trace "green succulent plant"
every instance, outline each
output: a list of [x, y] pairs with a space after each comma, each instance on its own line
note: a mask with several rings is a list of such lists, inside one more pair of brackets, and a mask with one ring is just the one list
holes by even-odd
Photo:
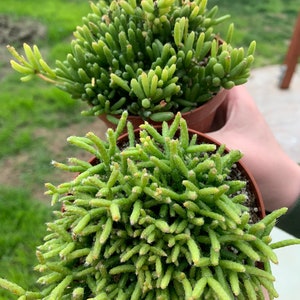
[[274, 248], [300, 243], [300, 240], [295, 239], [271, 243], [270, 233], [278, 218], [286, 212], [286, 208], [279, 209], [257, 221], [252, 215], [252, 211], [246, 203], [249, 199], [248, 183], [240, 177], [235, 178], [241, 153], [236, 150], [226, 151], [224, 146], [198, 140], [196, 135], [190, 133], [179, 112], [171, 124], [163, 123], [160, 130], [146, 122], [141, 125], [139, 134], [134, 132], [131, 123], [127, 123], [128, 139], [124, 142], [119, 137], [125, 126], [128, 113], [124, 111], [116, 130], [108, 129], [106, 142], [90, 132], [83, 137], [71, 136], [67, 140], [95, 157], [89, 162], [71, 157], [68, 164], [53, 162], [55, 166], [63, 170], [77, 173], [73, 180], [55, 186], [47, 182], [47, 194], [51, 195], [53, 203], [59, 202], [63, 205], [61, 211], [55, 211], [56, 219], [46, 224], [49, 232], [44, 239], [44, 243], [36, 249], [39, 263], [34, 269], [42, 273], [37, 282], [41, 285], [40, 291], [27, 291], [15, 283], [0, 278], [0, 286], [18, 295], [19, 299], [106, 299], [129, 299], [133, 300], [148, 299], [184, 299], [188, 300], [203, 299], [264, 299], [262, 288], [266, 289], [271, 299], [278, 296], [273, 284], [274, 280], [270, 265], [278, 262]]
[[21, 79], [26, 82], [36, 75], [55, 84], [74, 98], [86, 101], [90, 108], [83, 113], [87, 115], [107, 115], [109, 120], [117, 123], [115, 116], [126, 110], [132, 115], [141, 116], [144, 120], [163, 121], [172, 119], [177, 111], [184, 112], [189, 111], [208, 101], [222, 88], [228, 89], [246, 82], [249, 76], [249, 71], [254, 58], [255, 40], [250, 44], [247, 51], [242, 48], [236, 48], [231, 45], [234, 28], [233, 24], [228, 26], [228, 34], [224, 37], [220, 37], [214, 26], [222, 23], [228, 19], [229, 15], [217, 17], [218, 7], [207, 9], [207, 0], [151, 0], [107, 1], [101, 0], [96, 3], [91, 3], [91, 12], [82, 19], [83, 25], [77, 27], [71, 45], [71, 51], [64, 61], [56, 61], [56, 68], [50, 68], [41, 55], [37, 46], [24, 45], [25, 58], [12, 47], [8, 47], [15, 59], [11, 61], [12, 67], [24, 75]]

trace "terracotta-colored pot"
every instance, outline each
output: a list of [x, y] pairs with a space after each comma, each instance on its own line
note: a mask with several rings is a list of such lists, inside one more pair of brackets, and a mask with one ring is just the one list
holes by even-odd
[[[226, 97], [228, 90], [222, 88], [219, 93], [210, 100], [193, 110], [183, 113], [182, 112], [182, 117], [186, 120], [188, 128], [196, 130], [200, 132], [205, 132], [203, 133], [209, 132], [213, 122], [217, 108], [222, 104]], [[129, 121], [133, 124], [134, 128], [138, 128], [144, 121], [140, 116], [129, 115], [127, 119]], [[104, 114], [98, 117], [105, 123], [108, 128], [116, 128], [116, 124], [114, 124], [107, 120], [106, 115]], [[159, 125], [159, 122], [155, 122], [149, 119], [148, 122], [153, 125]], [[121, 117], [117, 115], [114, 117], [118, 118]], [[171, 120], [168, 122], [170, 123], [173, 121]]]

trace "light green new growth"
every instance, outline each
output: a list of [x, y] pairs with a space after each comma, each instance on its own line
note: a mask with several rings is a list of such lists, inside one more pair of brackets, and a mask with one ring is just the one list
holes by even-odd
[[75, 38], [71, 43], [71, 51], [64, 61], [57, 61], [56, 68], [50, 68], [43, 58], [37, 46], [24, 45], [24, 57], [9, 45], [9, 50], [16, 60], [11, 61], [12, 67], [23, 75], [21, 81], [28, 81], [36, 75], [45, 80], [53, 83], [76, 99], [86, 101], [91, 108], [83, 114], [92, 115], [108, 114], [111, 121], [117, 122], [113, 115], [120, 115], [125, 109], [132, 115], [140, 115], [144, 120], [162, 121], [172, 119], [177, 111], [185, 112], [194, 109], [210, 99], [222, 88], [229, 89], [247, 81], [255, 50], [255, 41], [251, 43], [247, 51], [242, 48], [235, 48], [230, 44], [234, 33], [232, 24], [228, 26], [228, 33], [223, 39], [213, 27], [228, 20], [229, 15], [217, 17], [218, 6], [208, 9], [206, 0], [188, 1], [175, 0], [109, 1], [101, 0], [96, 3], [91, 3], [91, 12], [82, 19], [83, 25], [77, 27], [74, 33]]
[[[68, 164], [54, 163], [59, 169], [80, 173], [71, 181], [55, 186], [49, 183], [47, 194], [52, 195], [53, 202], [60, 201], [63, 210], [55, 212], [56, 218], [53, 222], [46, 223], [49, 233], [37, 250], [38, 264], [34, 269], [42, 274], [38, 281], [42, 288], [37, 292], [31, 292], [0, 278], [0, 286], [19, 296], [19, 299], [132, 299], [212, 299], [250, 299], [255, 293], [258, 300], [263, 298], [262, 287], [266, 287], [271, 299], [278, 296], [273, 284], [275, 279], [271, 272], [270, 262], [278, 263], [273, 248], [300, 243], [297, 239], [273, 243], [269, 243], [270, 226], [274, 226], [276, 219], [286, 212], [286, 208], [279, 209], [257, 223], [253, 223], [249, 210], [240, 200], [254, 196], [246, 192], [247, 183], [241, 185], [241, 178], [235, 180], [234, 175], [237, 161], [242, 157], [239, 151], [226, 152], [224, 146], [219, 147], [196, 139], [189, 132], [179, 112], [170, 126], [164, 123], [162, 132], [147, 123], [140, 126], [141, 132], [135, 136], [129, 124], [131, 143], [116, 140], [124, 128], [118, 127], [118, 133], [110, 129], [106, 142], [90, 132], [84, 137], [70, 137], [68, 141], [95, 156], [88, 164], [72, 157]], [[127, 113], [123, 113], [120, 123], [126, 126]], [[212, 169], [218, 172], [211, 176]]]

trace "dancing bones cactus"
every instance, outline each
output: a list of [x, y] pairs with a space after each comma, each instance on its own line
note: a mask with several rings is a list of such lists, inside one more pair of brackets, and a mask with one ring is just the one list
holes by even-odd
[[299, 243], [299, 239], [272, 243], [269, 235], [278, 217], [286, 212], [286, 208], [282, 208], [259, 220], [252, 213], [252, 209], [245, 205], [252, 196], [247, 189], [247, 182], [235, 177], [241, 153], [234, 150], [227, 153], [222, 146], [199, 141], [196, 135], [190, 135], [185, 122], [178, 113], [170, 126], [164, 122], [160, 131], [146, 123], [140, 126], [140, 134], [135, 134], [128, 122], [128, 138], [125, 142], [117, 139], [125, 127], [127, 113], [123, 113], [116, 131], [108, 129], [106, 142], [90, 132], [84, 137], [71, 136], [68, 141], [94, 155], [94, 159], [88, 162], [75, 158], [70, 158], [70, 164], [52, 162], [59, 169], [80, 173], [72, 180], [58, 185], [46, 184], [54, 203], [60, 201], [63, 210], [55, 212], [56, 220], [47, 224], [49, 233], [37, 250], [39, 264], [34, 268], [42, 274], [38, 281], [42, 289], [38, 292], [28, 291], [4, 279], [0, 279], [0, 285], [18, 295], [20, 299], [129, 299], [133, 300], [148, 299], [195, 299], [263, 299], [262, 286], [268, 291], [271, 299], [278, 296], [273, 284], [275, 279], [271, 271], [270, 262], [278, 263], [274, 248]]
[[95, 4], [91, 4], [92, 12], [82, 19], [83, 25], [74, 32], [75, 39], [71, 42], [71, 52], [67, 56], [65, 61], [56, 61], [56, 68], [50, 68], [41, 55], [37, 46], [24, 45], [25, 58], [12, 47], [8, 48], [17, 61], [11, 60], [12, 67], [24, 75], [21, 79], [26, 82], [36, 75], [53, 83], [76, 99], [80, 99], [87, 102], [91, 108], [83, 113], [89, 115], [106, 115], [112, 122], [117, 123], [117, 119], [111, 116], [120, 115], [125, 109], [132, 115], [159, 122], [172, 119], [177, 111], [186, 112], [198, 107], [212, 98], [222, 88], [228, 89], [247, 81], [256, 43], [253, 41], [246, 52], [243, 48], [235, 48], [230, 44], [233, 36], [233, 24], [229, 25], [227, 36], [221, 38], [213, 27], [228, 19], [229, 15], [217, 17], [218, 8], [207, 9], [207, 0], [187, 1], [176, 0], [108, 1], [101, 0]]

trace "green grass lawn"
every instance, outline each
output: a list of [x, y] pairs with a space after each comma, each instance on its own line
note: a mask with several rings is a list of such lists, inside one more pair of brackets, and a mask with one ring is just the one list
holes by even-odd
[[[82, 124], [82, 128], [88, 128], [93, 119], [81, 117], [80, 112], [85, 105], [75, 101], [61, 91], [38, 80], [26, 83], [20, 83], [19, 75], [7, 69], [4, 77], [0, 77], [0, 166], [4, 171], [0, 177], [0, 227], [2, 231], [0, 238], [0, 275], [17, 282], [27, 287], [33, 286], [36, 278], [32, 271], [32, 267], [36, 263], [35, 254], [35, 247], [40, 244], [45, 228], [44, 223], [51, 218], [51, 207], [44, 201], [39, 201], [39, 195], [37, 191], [42, 191], [44, 182], [56, 180], [57, 174], [50, 165], [51, 159], [62, 160], [70, 156], [70, 149], [60, 144], [59, 150], [54, 149], [56, 138], [62, 132], [74, 124]], [[235, 23], [235, 45], [246, 46], [253, 40], [257, 40], [257, 49], [255, 67], [273, 64], [280, 64], [284, 58], [299, 9], [299, 0], [270, 0], [266, 1], [252, 0], [208, 0], [209, 6], [218, 5], [220, 16], [228, 12], [231, 16], [231, 21]], [[35, 41], [40, 47], [47, 60], [54, 64], [55, 59], [63, 59], [68, 51], [70, 37], [77, 24], [81, 25], [81, 19], [89, 10], [89, 0], [7, 0], [0, 2], [0, 15], [8, 15], [16, 21], [23, 17], [29, 17], [40, 22], [47, 27], [47, 35], [42, 39]], [[14, 299], [4, 292], [0, 290], [0, 300]], [[0, 62], [0, 70], [8, 65], [9, 56]], [[52, 135], [40, 134], [51, 131]], [[0, 46], [5, 49], [5, 44]]]
[[61, 42], [62, 39], [70, 35], [70, 34], [80, 21], [82, 16], [88, 12], [90, 8], [88, 0], [69, 0], [65, 1], [59, 0], [46, 0], [42, 2], [37, 0], [8, 0], [6, 1], [1, 1], [0, 6], [0, 10], [1, 14], [7, 14], [17, 19], [20, 17], [26, 17], [28, 16], [39, 21], [47, 26], [49, 42], [52, 45]]
[[[35, 248], [40, 242], [46, 231], [44, 223], [51, 218], [49, 207], [39, 202], [32, 199], [28, 193], [21, 190], [0, 187], [0, 216], [1, 224], [0, 247], [0, 277], [5, 277], [19, 283], [24, 286], [33, 286], [34, 280], [36, 276], [32, 271], [32, 266], [38, 262], [35, 256]], [[0, 289], [0, 299], [9, 299], [10, 295]]]
[[231, 21], [235, 23], [235, 44], [245, 46], [255, 39], [257, 43], [256, 60], [254, 66], [256, 67], [274, 64], [281, 64], [286, 53], [290, 38], [293, 32], [293, 27], [297, 16], [300, 11], [299, 2], [292, 0], [268, 0], [264, 1], [254, 0], [237, 0], [233, 1], [227, 0], [208, 0], [209, 6], [218, 5], [220, 14], [227, 13], [231, 15]]

